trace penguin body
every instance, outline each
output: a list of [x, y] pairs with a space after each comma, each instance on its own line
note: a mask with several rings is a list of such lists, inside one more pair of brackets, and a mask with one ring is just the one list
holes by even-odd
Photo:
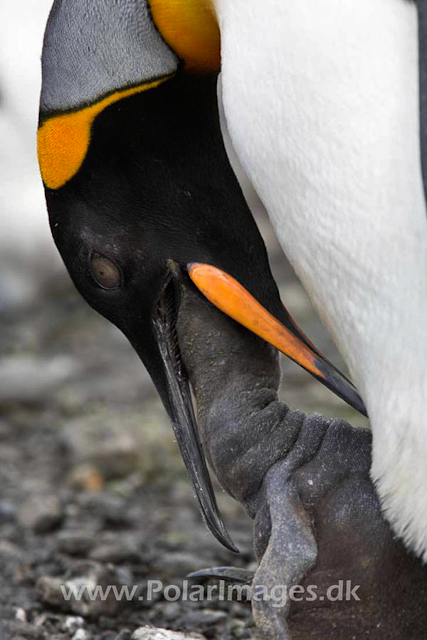
[[281, 244], [339, 348], [366, 403], [374, 435], [372, 476], [378, 489], [387, 518], [409, 546], [427, 558], [427, 436], [425, 415], [427, 407], [427, 332], [427, 220], [421, 168], [417, 7], [414, 3], [397, 0], [328, 0], [312, 4], [298, 0], [255, 2], [218, 0], [223, 52], [222, 77], [227, 122], [237, 154], [268, 211]]

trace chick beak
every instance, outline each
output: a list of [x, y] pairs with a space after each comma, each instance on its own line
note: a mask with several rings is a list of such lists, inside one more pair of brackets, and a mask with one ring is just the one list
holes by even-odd
[[217, 505], [214, 492], [199, 437], [188, 377], [182, 362], [176, 331], [176, 323], [179, 303], [177, 299], [179, 292], [177, 285], [171, 277], [160, 298], [156, 313], [152, 321], [153, 330], [162, 363], [161, 383], [157, 375], [157, 385], [170, 418], [179, 448], [185, 465], [193, 486], [202, 514], [207, 525], [215, 537], [228, 549], [237, 553], [238, 549], [234, 545], [226, 529]]
[[292, 329], [286, 327], [270, 313], [235, 279], [224, 271], [211, 265], [199, 263], [192, 263], [187, 266], [188, 272], [192, 281], [201, 292], [213, 305], [276, 348], [309, 372], [327, 387], [362, 414], [367, 416], [364, 404], [354, 385], [337, 369], [330, 363], [326, 361], [310, 342], [302, 340], [303, 332], [296, 326], [295, 334]]

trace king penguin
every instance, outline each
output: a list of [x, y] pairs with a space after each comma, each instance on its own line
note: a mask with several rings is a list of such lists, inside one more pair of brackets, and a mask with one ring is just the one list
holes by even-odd
[[267, 208], [281, 243], [342, 352], [367, 405], [374, 432], [373, 474], [387, 515], [397, 533], [417, 552], [427, 554], [426, 436], [422, 421], [427, 400], [426, 379], [420, 367], [427, 350], [424, 328], [427, 317], [427, 227], [420, 158], [416, 7], [403, 0], [322, 0], [315, 4], [306, 0], [232, 0], [55, 0], [47, 25], [43, 51], [38, 153], [53, 237], [75, 285], [88, 303], [122, 330], [144, 362], [164, 402], [205, 520], [220, 541], [234, 549], [218, 511], [197, 431], [187, 375], [182, 364], [175, 326], [181, 287], [194, 287], [225, 313], [285, 353], [364, 414], [364, 403], [353, 385], [321, 356], [281, 303], [263, 243], [225, 153], [219, 123], [216, 86], [218, 73], [222, 71], [225, 115], [237, 154]]

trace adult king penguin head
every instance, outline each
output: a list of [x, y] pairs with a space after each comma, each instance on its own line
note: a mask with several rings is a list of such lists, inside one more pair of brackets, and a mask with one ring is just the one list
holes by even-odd
[[198, 435], [187, 377], [181, 361], [175, 326], [181, 286], [195, 287], [216, 306], [289, 356], [349, 403], [364, 412], [363, 404], [352, 384], [322, 357], [295, 324], [282, 304], [270, 270], [265, 247], [227, 158], [220, 129], [216, 88], [219, 65], [219, 34], [213, 13], [203, 0], [169, 1], [55, 0], [48, 22], [42, 58], [43, 75], [38, 150], [52, 233], [65, 264], [78, 290], [91, 306], [116, 325], [126, 335], [148, 369], [170, 417], [206, 523], [225, 546], [234, 549], [218, 511]]

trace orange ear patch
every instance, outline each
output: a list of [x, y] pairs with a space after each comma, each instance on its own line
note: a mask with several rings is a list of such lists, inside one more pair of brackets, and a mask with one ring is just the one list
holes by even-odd
[[92, 123], [98, 114], [102, 112], [105, 108], [121, 99], [146, 90], [156, 87], [171, 76], [164, 78], [132, 88], [116, 91], [98, 102], [75, 112], [57, 115], [46, 120], [39, 128], [37, 141], [39, 166], [43, 180], [46, 186], [52, 189], [59, 189], [74, 176], [80, 168], [86, 156], [89, 147]]
[[148, 0], [153, 20], [162, 37], [171, 48], [183, 61], [186, 70], [201, 73], [218, 72], [220, 68], [220, 32], [211, 0]]

